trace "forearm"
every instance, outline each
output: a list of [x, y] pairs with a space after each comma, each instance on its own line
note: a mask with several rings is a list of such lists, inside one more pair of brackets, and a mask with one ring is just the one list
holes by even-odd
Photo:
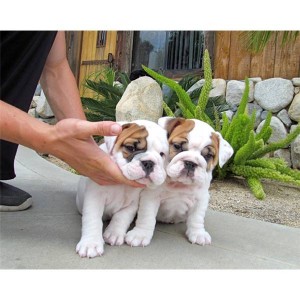
[[41, 77], [41, 84], [46, 96], [53, 111], [55, 115], [58, 120], [69, 118], [86, 119], [83, 111], [78, 90], [74, 76], [69, 67], [68, 63], [66, 59], [64, 59], [57, 65], [46, 65], [44, 69], [43, 73]]
[[53, 135], [53, 130], [51, 126], [36, 119], [30, 116], [26, 113], [0, 100], [0, 138], [5, 140], [26, 146], [40, 152], [45, 152], [51, 142], [51, 138]]

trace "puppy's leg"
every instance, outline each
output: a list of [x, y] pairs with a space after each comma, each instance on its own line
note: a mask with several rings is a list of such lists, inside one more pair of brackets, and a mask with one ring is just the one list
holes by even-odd
[[159, 198], [154, 195], [149, 194], [149, 195], [141, 197], [136, 224], [134, 228], [126, 234], [125, 240], [128, 245], [133, 246], [146, 246], [150, 244], [153, 234], [155, 227], [156, 221], [156, 217], [160, 204]]
[[115, 213], [112, 217], [112, 218], [109, 224], [105, 230], [103, 235], [105, 242], [111, 245], [116, 245], [120, 246], [120, 245], [124, 244], [124, 241], [126, 233], [136, 214], [138, 207], [138, 199], [137, 197], [135, 201], [134, 201], [128, 206]]
[[83, 204], [82, 219], [82, 232], [81, 239], [76, 247], [76, 252], [82, 257], [87, 257], [91, 258], [102, 255], [104, 251], [104, 241], [102, 235], [103, 224], [102, 219], [103, 213], [104, 211], [105, 201], [98, 198], [93, 191], [87, 190]]
[[204, 245], [211, 244], [211, 238], [208, 232], [205, 231], [204, 225], [204, 221], [205, 215], [208, 205], [209, 200], [209, 196], [208, 192], [204, 194], [203, 195], [203, 191], [201, 191], [202, 195], [198, 198], [196, 203], [194, 207], [190, 210], [187, 219], [187, 229], [186, 234], [190, 242], [194, 244], [195, 243], [200, 245]]

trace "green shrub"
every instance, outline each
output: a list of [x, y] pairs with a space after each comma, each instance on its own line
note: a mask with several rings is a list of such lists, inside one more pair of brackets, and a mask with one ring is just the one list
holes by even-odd
[[[86, 88], [94, 92], [92, 97], [81, 97], [81, 100], [86, 117], [90, 121], [115, 121], [115, 109], [117, 104], [121, 98], [126, 88], [130, 82], [130, 80], [127, 74], [121, 72], [117, 72], [110, 68], [109, 68], [100, 73], [93, 74], [93, 80], [89, 78], [85, 80], [85, 88]], [[115, 84], [117, 78], [121, 84]]]

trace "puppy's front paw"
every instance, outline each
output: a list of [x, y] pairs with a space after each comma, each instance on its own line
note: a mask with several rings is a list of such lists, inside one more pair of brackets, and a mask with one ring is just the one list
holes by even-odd
[[108, 226], [103, 235], [105, 242], [113, 246], [114, 245], [120, 246], [120, 245], [124, 244], [125, 236], [126, 232], [125, 234], [122, 230], [118, 230], [115, 228], [111, 228]]
[[186, 233], [187, 236], [189, 240], [192, 244], [198, 244], [203, 246], [206, 245], [210, 245], [211, 243], [211, 237], [208, 232], [207, 233], [204, 229], [200, 230], [192, 229], [188, 229]]
[[129, 231], [126, 235], [125, 239], [127, 244], [131, 246], [144, 246], [142, 247], [149, 245], [151, 241], [153, 235], [153, 231], [149, 230], [142, 229], [138, 228], [134, 228], [133, 230]]
[[104, 252], [104, 243], [103, 239], [99, 238], [100, 239], [81, 239], [77, 245], [76, 247], [76, 251], [79, 255], [80, 257], [84, 257], [93, 258], [97, 256], [102, 256]]

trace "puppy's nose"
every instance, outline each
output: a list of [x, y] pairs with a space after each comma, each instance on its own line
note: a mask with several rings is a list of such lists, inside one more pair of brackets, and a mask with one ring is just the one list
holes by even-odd
[[141, 161], [143, 170], [145, 171], [148, 176], [153, 170], [154, 168], [154, 162], [150, 160], [144, 160], [146, 161]]
[[184, 165], [187, 170], [190, 171], [194, 171], [197, 165], [197, 164], [191, 161], [184, 161]]

